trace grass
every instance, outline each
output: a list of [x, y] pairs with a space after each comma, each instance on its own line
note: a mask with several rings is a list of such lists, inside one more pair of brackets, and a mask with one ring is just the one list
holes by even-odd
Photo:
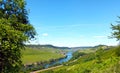
[[25, 50], [22, 50], [22, 54], [23, 54], [22, 58], [23, 64], [30, 64], [36, 62], [45, 61], [49, 61], [51, 59], [55, 59], [65, 56], [62, 54], [62, 50], [50, 48], [37, 48], [39, 49], [33, 48], [34, 49], [30, 48], [26, 48]]
[[55, 69], [42, 72], [39, 73], [120, 73], [120, 56], [117, 56], [116, 53], [117, 49], [116, 48], [112, 48], [108, 50], [99, 50], [95, 52], [91, 53], [93, 52], [86, 54], [88, 55], [85, 55], [77, 59], [77, 61], [73, 62], [69, 62], [65, 65], [60, 68]]
[[89, 48], [91, 49], [87, 49], [77, 50], [80, 52], [87, 53], [91, 53], [97, 51], [95, 49]]

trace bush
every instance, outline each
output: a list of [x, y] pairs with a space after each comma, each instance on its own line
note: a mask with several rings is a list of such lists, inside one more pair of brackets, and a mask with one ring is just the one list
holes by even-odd
[[117, 46], [116, 49], [116, 55], [119, 56], [120, 56], [120, 46]]

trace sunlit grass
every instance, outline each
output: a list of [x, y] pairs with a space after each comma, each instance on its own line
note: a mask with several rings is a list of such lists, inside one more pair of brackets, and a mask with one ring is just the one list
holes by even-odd
[[62, 51], [58, 49], [48, 48], [41, 48], [37, 49], [33, 48], [35, 49], [29, 48], [24, 49], [26, 50], [22, 50], [22, 54], [23, 54], [22, 58], [23, 64], [27, 64], [36, 62], [45, 61], [49, 61], [51, 59], [56, 59], [64, 56], [62, 55], [64, 54], [59, 53]]

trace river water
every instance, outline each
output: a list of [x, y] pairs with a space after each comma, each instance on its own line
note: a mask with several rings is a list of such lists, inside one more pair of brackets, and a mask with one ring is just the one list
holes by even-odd
[[49, 64], [47, 64], [46, 63], [45, 68], [51, 67], [49, 66], [53, 66], [57, 64], [61, 64], [68, 61], [72, 58], [72, 53], [74, 53], [70, 51], [66, 53], [66, 57], [56, 61]]

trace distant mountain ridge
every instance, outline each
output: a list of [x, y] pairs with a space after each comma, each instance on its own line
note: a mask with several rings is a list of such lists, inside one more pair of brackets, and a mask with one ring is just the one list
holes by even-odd
[[94, 48], [91, 46], [83, 46], [79, 47], [70, 47], [73, 49], [83, 49]]
[[105, 48], [105, 49], [109, 47], [110, 46], [104, 45], [98, 45], [94, 46], [88, 46], [76, 47], [72, 47], [72, 49], [89, 49], [91, 48], [96, 49], [101, 48]]
[[26, 45], [27, 47], [36, 48], [42, 48], [40, 47], [45, 48], [49, 48], [62, 49], [87, 49], [91, 48], [96, 49], [102, 47], [106, 47], [104, 48], [110, 47], [106, 45], [102, 45], [92, 46], [87, 46], [75, 47], [61, 47], [50, 45], [35, 45], [31, 44], [33, 45]]
[[38, 48], [42, 47], [43, 48], [48, 47], [46, 48], [50, 48], [63, 49], [72, 49], [68, 47], [61, 47], [50, 45], [26, 45], [27, 47]]

